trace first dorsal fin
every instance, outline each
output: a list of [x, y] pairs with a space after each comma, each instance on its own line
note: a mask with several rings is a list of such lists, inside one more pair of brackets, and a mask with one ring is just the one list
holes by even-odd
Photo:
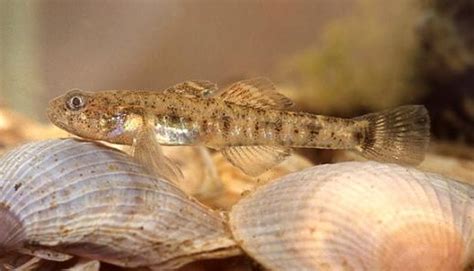
[[252, 79], [237, 82], [228, 87], [225, 91], [220, 94], [220, 97], [225, 100], [236, 104], [265, 109], [265, 108], [272, 109], [287, 109], [293, 105], [293, 102], [288, 98], [276, 91], [275, 87], [271, 81], [265, 78], [256, 78]]
[[190, 81], [186, 81], [175, 85], [170, 87], [163, 92], [166, 93], [176, 93], [184, 95], [191, 97], [198, 97], [205, 98], [213, 96], [217, 90], [217, 85], [209, 81], [203, 80], [194, 80]]

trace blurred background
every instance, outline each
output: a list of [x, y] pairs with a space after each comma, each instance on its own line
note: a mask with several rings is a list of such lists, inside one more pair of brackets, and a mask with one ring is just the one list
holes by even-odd
[[192, 79], [205, 79], [221, 83], [251, 76], [272, 76], [281, 61], [309, 47], [317, 41], [322, 28], [331, 21], [350, 12], [354, 1], [291, 1], [285, 0], [269, 1], [171, 0], [151, 1], [147, 0], [129, 1], [122, 0], [76, 1], [16, 1], [2, 0], [1, 10], [2, 82], [1, 88], [2, 100], [21, 111], [43, 119], [42, 110], [49, 99], [73, 87], [91, 90], [108, 89], [161, 89], [181, 81]]
[[[401, 0], [395, 1], [373, 0], [91, 0], [72, 1], [51, 0], [0, 0], [0, 147], [36, 138], [50, 130], [32, 129], [47, 124], [45, 110], [48, 100], [73, 88], [88, 90], [119, 89], [139, 89], [160, 90], [184, 80], [201, 79], [213, 81], [223, 86], [238, 80], [264, 75], [274, 81], [280, 91], [295, 101], [298, 110], [337, 116], [350, 117], [404, 104], [425, 104], [430, 111], [433, 137], [430, 152], [460, 159], [466, 178], [473, 181], [474, 135], [474, 0]], [[316, 163], [338, 160], [324, 151], [309, 150], [304, 154]], [[221, 264], [234, 271], [228, 261], [193, 266], [193, 270], [210, 270]], [[433, 169], [448, 164], [444, 157], [430, 157], [427, 161]], [[449, 168], [445, 172], [460, 172], [459, 168]], [[232, 260], [241, 269], [242, 259]]]

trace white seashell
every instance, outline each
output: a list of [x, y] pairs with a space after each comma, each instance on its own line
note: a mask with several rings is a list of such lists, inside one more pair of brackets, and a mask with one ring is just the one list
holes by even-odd
[[221, 215], [202, 205], [165, 180], [157, 179], [146, 173], [143, 168], [121, 152], [90, 142], [69, 139], [65, 140], [50, 140], [24, 145], [0, 157], [0, 252], [19, 249], [23, 247], [44, 248], [127, 267], [150, 266], [161, 269], [177, 267], [194, 260], [199, 259], [237, 255], [239, 251]]
[[371, 162], [347, 162], [320, 166], [286, 176], [260, 188], [234, 206], [230, 214], [231, 229], [238, 242], [246, 252], [266, 267], [275, 270], [461, 270], [473, 263], [474, 244], [473, 240], [474, 188], [443, 177], [396, 165]]

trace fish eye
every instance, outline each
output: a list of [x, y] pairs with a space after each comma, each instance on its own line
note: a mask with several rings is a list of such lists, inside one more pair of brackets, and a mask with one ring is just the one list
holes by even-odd
[[86, 103], [86, 97], [76, 91], [72, 92], [74, 93], [70, 93], [70, 94], [66, 100], [66, 106], [69, 110], [76, 111], [77, 111], [85, 107]]

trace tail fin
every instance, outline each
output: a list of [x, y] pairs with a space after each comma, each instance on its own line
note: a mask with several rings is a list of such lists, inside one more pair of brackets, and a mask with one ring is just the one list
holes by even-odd
[[384, 111], [365, 115], [355, 118], [355, 120], [367, 122], [365, 133], [356, 149], [366, 158], [379, 161], [415, 165], [420, 163], [424, 158], [425, 153], [429, 143], [430, 131], [430, 121], [428, 113], [425, 107], [421, 105], [407, 105]]

